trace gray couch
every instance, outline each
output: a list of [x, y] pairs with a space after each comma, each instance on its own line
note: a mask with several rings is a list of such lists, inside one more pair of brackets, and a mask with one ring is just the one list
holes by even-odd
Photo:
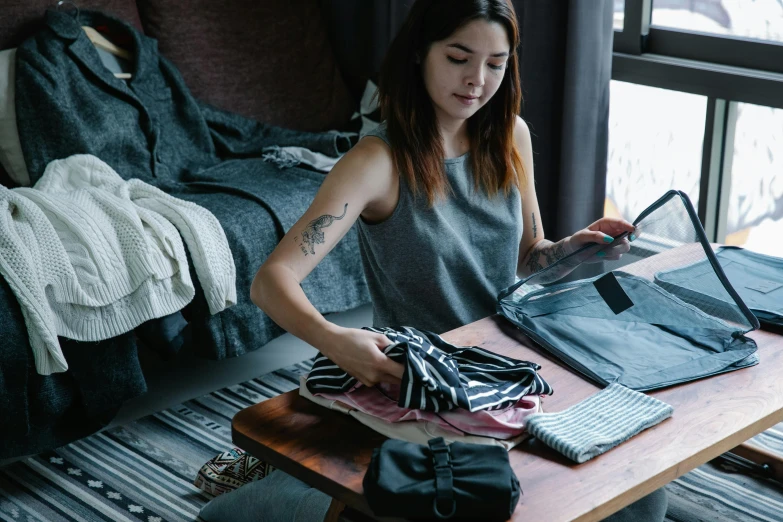
[[[347, 53], [346, 39], [339, 40], [348, 71], [341, 70], [332, 51], [332, 38], [341, 33], [336, 21], [345, 19], [336, 10], [346, 8], [357, 16], [359, 3], [347, 2], [337, 9], [332, 1], [304, 0], [294, 2], [283, 0], [211, 2], [206, 0], [177, 2], [161, 0], [98, 0], [78, 3], [80, 9], [102, 11], [128, 23], [145, 35], [156, 39], [160, 54], [173, 63], [193, 97], [235, 115], [240, 128], [256, 121], [314, 134], [333, 129], [349, 130], [366, 72], [377, 66], [377, 56], [367, 56], [363, 66]], [[210, 315], [201, 291], [182, 313], [188, 324], [178, 339], [183, 349], [214, 359], [237, 356], [257, 349], [283, 332], [248, 299], [253, 274], [312, 199], [324, 175], [296, 167], [280, 170], [259, 160], [257, 151], [239, 151], [239, 156], [223, 157], [206, 172], [190, 172], [160, 188], [209, 208], [223, 224], [237, 265], [238, 304], [216, 315]], [[42, 451], [92, 433], [111, 420], [123, 402], [147, 390], [138, 360], [139, 337], [155, 348], [157, 333], [182, 326], [182, 319], [147, 329], [142, 336], [132, 333], [97, 343], [78, 343], [64, 338], [60, 341], [70, 368], [68, 373], [40, 376], [35, 371], [21, 310], [6, 281], [0, 277], [0, 323], [4, 337], [0, 351], [0, 418], [11, 419], [0, 436], [0, 459]], [[355, 231], [351, 232], [304, 283], [304, 291], [322, 313], [343, 311], [370, 301], [362, 274]], [[0, 23], [0, 49], [15, 47], [44, 27], [45, 9], [54, 7], [51, 2], [15, 0], [6, 5]], [[255, 164], [234, 184], [223, 182], [238, 169], [232, 161]], [[91, 152], [76, 145], [59, 149], [57, 155]], [[253, 183], [253, 174], [260, 172], [264, 182]]]

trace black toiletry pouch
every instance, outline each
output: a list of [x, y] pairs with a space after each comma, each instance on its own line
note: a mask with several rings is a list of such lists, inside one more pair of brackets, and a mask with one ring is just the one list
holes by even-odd
[[440, 436], [423, 445], [390, 439], [374, 450], [371, 462], [363, 481], [365, 496], [375, 515], [381, 517], [401, 517], [413, 520], [465, 519], [476, 520], [509, 520], [516, 506], [521, 492], [518, 480], [510, 466], [507, 450], [503, 447], [455, 442], [448, 446]]

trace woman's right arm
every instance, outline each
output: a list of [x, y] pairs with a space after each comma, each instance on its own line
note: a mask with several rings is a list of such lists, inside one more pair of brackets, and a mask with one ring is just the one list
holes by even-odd
[[403, 372], [402, 366], [388, 358], [381, 350], [391, 342], [385, 336], [364, 330], [344, 328], [327, 321], [309, 301], [299, 285], [342, 238], [361, 215], [373, 215], [390, 206], [389, 199], [397, 194], [399, 185], [393, 167], [390, 149], [377, 138], [364, 138], [343, 157], [326, 177], [308, 210], [288, 232], [258, 271], [251, 286], [251, 300], [284, 329], [313, 346], [339, 366], [365, 385], [372, 386], [380, 382], [399, 382]]

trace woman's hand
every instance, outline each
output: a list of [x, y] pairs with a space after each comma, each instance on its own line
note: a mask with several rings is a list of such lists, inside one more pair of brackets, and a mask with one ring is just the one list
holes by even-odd
[[401, 363], [393, 362], [382, 350], [393, 342], [384, 335], [366, 330], [337, 327], [336, 331], [328, 337], [321, 350], [323, 354], [353, 377], [366, 386], [373, 386], [379, 383], [385, 383], [400, 384], [405, 369]]
[[[570, 254], [589, 244], [607, 245], [611, 246], [598, 252], [585, 261], [594, 262], [619, 259], [622, 255], [630, 250], [630, 242], [636, 239], [636, 230], [632, 224], [622, 219], [616, 218], [604, 217], [569, 237], [567, 241], [567, 247]], [[615, 241], [613, 236], [617, 236], [627, 231], [629, 235], [619, 240]]]

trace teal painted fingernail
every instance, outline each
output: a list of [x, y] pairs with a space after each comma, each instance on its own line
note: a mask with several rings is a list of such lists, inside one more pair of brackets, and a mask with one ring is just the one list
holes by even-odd
[[614, 238], [608, 235], [605, 235], [603, 239], [605, 243], [612, 243], [614, 240]]
[[635, 234], [631, 234], [630, 237], [630, 241], [634, 241], [636, 238]]
[[606, 256], [606, 252], [601, 251], [596, 254], [597, 257], [604, 257]]

